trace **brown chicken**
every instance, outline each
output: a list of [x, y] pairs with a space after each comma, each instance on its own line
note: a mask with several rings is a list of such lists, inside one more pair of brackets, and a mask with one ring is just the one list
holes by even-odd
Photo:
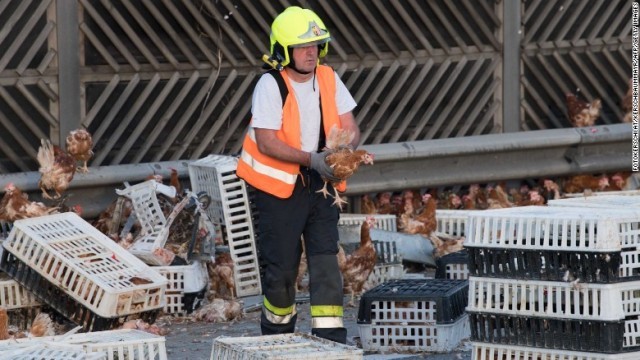
[[438, 232], [430, 235], [429, 238], [432, 243], [434, 247], [433, 255], [435, 259], [437, 259], [448, 254], [457, 252], [463, 250], [464, 246], [463, 245], [466, 238], [458, 236], [454, 236], [444, 233]]
[[180, 195], [182, 192], [182, 187], [179, 179], [179, 175], [177, 169], [173, 168], [169, 168], [170, 170], [170, 178], [169, 185], [174, 187], [176, 191], [176, 197], [172, 200], [175, 202], [179, 201]]
[[[331, 129], [326, 141], [326, 149], [333, 150], [331, 154], [326, 157], [325, 161], [333, 170], [333, 175], [343, 181], [352, 176], [358, 169], [361, 164], [373, 164], [373, 155], [363, 150], [353, 150], [350, 146], [355, 134], [347, 129], [339, 129], [334, 125]], [[339, 183], [333, 183], [334, 187], [334, 204], [341, 208], [347, 202], [339, 197], [336, 187]], [[324, 194], [325, 198], [329, 194], [327, 188], [328, 181], [325, 181], [323, 188], [317, 192]]]
[[509, 200], [507, 193], [505, 193], [503, 186], [499, 185], [494, 186], [496, 187], [487, 187], [489, 209], [496, 209], [512, 207], [515, 205]]
[[66, 139], [66, 148], [68, 153], [77, 161], [83, 161], [83, 166], [77, 168], [77, 171], [87, 173], [88, 169], [87, 165], [88, 161], [94, 154], [92, 150], [93, 146], [93, 142], [91, 134], [84, 129], [77, 129], [70, 132]]
[[359, 211], [363, 214], [376, 214], [377, 210], [374, 202], [368, 194], [364, 194], [361, 198], [361, 211]]
[[355, 295], [360, 295], [364, 285], [375, 266], [376, 260], [376, 252], [370, 237], [370, 229], [375, 223], [374, 217], [368, 216], [361, 226], [360, 245], [355, 251], [347, 256], [342, 267], [340, 269], [343, 276], [343, 292], [351, 294], [351, 299], [348, 305], [355, 306], [354, 299]]
[[41, 312], [36, 317], [33, 321], [31, 327], [29, 331], [29, 337], [37, 337], [52, 336], [56, 335], [55, 330], [55, 325], [49, 314]]
[[[45, 139], [41, 139], [41, 145], [37, 155], [37, 159], [40, 166], [39, 171], [41, 175], [38, 186], [42, 191], [42, 197], [49, 199], [56, 199], [60, 198], [62, 193], [67, 189], [74, 176], [76, 169], [75, 159], [70, 155], [66, 154], [62, 149], [55, 145], [52, 145], [50, 141]], [[53, 197], [49, 195], [48, 190], [52, 190], [56, 193]]]
[[548, 200], [552, 199], [556, 200], [561, 198], [560, 189], [558, 184], [553, 181], [549, 179], [545, 179], [543, 183], [543, 186], [545, 190], [545, 198]]
[[26, 194], [22, 193], [20, 189], [16, 188], [13, 183], [8, 183], [4, 189], [5, 193], [0, 203], [0, 220], [4, 220], [10, 222], [21, 219], [38, 217], [59, 212], [56, 207], [48, 207], [40, 202], [29, 201]]
[[575, 94], [567, 93], [566, 96], [566, 102], [569, 121], [575, 127], [584, 127], [593, 126], [600, 115], [602, 105], [600, 99], [595, 99], [590, 103], [580, 99]]
[[602, 191], [609, 187], [609, 181], [607, 176], [605, 175], [598, 177], [588, 174], [583, 174], [570, 177], [566, 180], [563, 187], [563, 191], [566, 193], [578, 193], [582, 192], [586, 190], [593, 191]]
[[436, 212], [437, 202], [430, 193], [425, 193], [422, 197], [423, 207], [421, 211], [416, 215], [416, 219], [424, 224], [425, 230], [424, 234], [428, 236], [434, 231], [436, 230], [437, 226]]
[[211, 302], [214, 298], [223, 299], [231, 299], [235, 298], [234, 262], [229, 252], [221, 252], [216, 254], [214, 263], [207, 263], [207, 266], [210, 279], [210, 291], [208, 298]]
[[389, 214], [393, 213], [393, 207], [391, 203], [392, 192], [382, 192], [377, 194], [374, 203], [376, 210], [377, 214]]
[[200, 307], [194, 312], [193, 316], [196, 320], [201, 321], [218, 323], [221, 322], [227, 322], [243, 318], [243, 311], [242, 304], [236, 300], [228, 300], [216, 298], [211, 301], [211, 302]]
[[4, 306], [0, 306], [0, 340], [14, 339], [38, 337], [51, 336], [56, 336], [55, 325], [48, 313], [39, 312], [33, 320], [30, 329], [27, 331], [19, 330], [14, 327], [10, 332], [9, 327], [9, 320], [7, 310]]
[[631, 172], [626, 171], [628, 172], [618, 172], [613, 174], [610, 178], [610, 189], [608, 190], [616, 191], [626, 190], [627, 181], [631, 174]]

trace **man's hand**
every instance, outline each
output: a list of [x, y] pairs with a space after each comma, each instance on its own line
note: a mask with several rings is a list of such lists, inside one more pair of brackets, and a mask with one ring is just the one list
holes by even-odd
[[331, 152], [326, 150], [319, 153], [315, 152], [310, 152], [310, 168], [315, 170], [326, 180], [332, 182], [337, 182], [341, 180], [341, 179], [333, 175], [333, 170], [326, 162], [326, 158]]

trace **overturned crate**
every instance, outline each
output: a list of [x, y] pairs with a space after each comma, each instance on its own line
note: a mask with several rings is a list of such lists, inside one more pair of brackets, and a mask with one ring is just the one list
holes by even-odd
[[37, 297], [39, 301], [47, 304], [66, 317], [90, 331], [110, 329], [134, 313], [148, 321], [153, 321], [164, 305], [164, 296], [167, 282], [165, 278], [107, 237], [74, 213], [63, 213], [16, 221], [8, 238], [3, 242], [4, 250], [0, 264], [0, 268]]
[[189, 164], [189, 177], [194, 192], [206, 192], [212, 199], [206, 211], [213, 222], [222, 224], [222, 234], [223, 240], [229, 247], [229, 251], [234, 264], [234, 278], [237, 296], [241, 297], [262, 294], [258, 257], [256, 245], [255, 222], [255, 214], [252, 214], [250, 201], [247, 187], [244, 181], [236, 176], [237, 158], [223, 155], [210, 155]]
[[409, 279], [389, 281], [368, 291], [361, 296], [358, 314], [358, 322], [363, 350], [368, 351], [403, 351], [414, 352], [419, 351], [442, 352], [450, 351], [457, 347], [462, 340], [469, 337], [469, 324], [465, 309], [467, 302], [468, 281], [462, 280], [430, 279], [421, 280]]
[[306, 334], [290, 334], [259, 336], [255, 337], [217, 337], [213, 342], [211, 360], [246, 360], [271, 359], [275, 360], [292, 359], [339, 360], [358, 360], [363, 358], [363, 350]]
[[388, 214], [373, 214], [371, 215], [367, 214], [345, 213], [341, 213], [339, 218], [338, 225], [361, 225], [365, 221], [368, 216], [374, 217], [376, 221], [373, 227], [379, 229], [396, 232], [397, 230], [397, 219], [396, 215]]

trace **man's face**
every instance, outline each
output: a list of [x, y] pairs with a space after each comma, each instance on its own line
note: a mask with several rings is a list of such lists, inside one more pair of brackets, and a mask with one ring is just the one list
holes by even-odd
[[298, 70], [302, 73], [307, 73], [312, 72], [315, 68], [317, 64], [318, 58], [318, 45], [311, 45], [309, 46], [299, 47], [293, 48], [292, 54], [295, 65]]

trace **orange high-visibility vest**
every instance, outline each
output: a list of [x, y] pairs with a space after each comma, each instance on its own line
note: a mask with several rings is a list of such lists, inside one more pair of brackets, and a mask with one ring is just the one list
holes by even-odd
[[[293, 191], [297, 177], [300, 172], [299, 164], [279, 160], [263, 154], [259, 150], [256, 142], [254, 129], [250, 126], [244, 140], [241, 154], [235, 174], [254, 187], [280, 198], [289, 198]], [[320, 93], [322, 113], [322, 120], [325, 133], [328, 135], [330, 130], [334, 125], [341, 129], [335, 98], [336, 94], [335, 72], [330, 66], [318, 65], [316, 71]], [[287, 96], [283, 106], [282, 128], [276, 132], [276, 137], [296, 149], [301, 149], [299, 109], [294, 96]], [[294, 92], [285, 70], [280, 72], [284, 79], [290, 95]], [[346, 182], [342, 181], [336, 188], [340, 191], [346, 191]]]

